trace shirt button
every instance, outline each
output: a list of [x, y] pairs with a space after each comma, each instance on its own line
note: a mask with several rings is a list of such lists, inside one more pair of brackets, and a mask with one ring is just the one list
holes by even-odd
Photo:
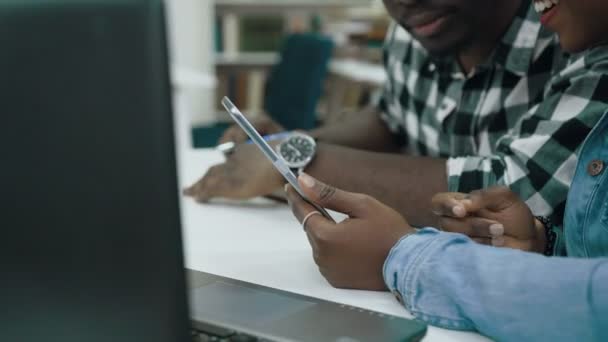
[[394, 291], [391, 291], [395, 298], [399, 303], [403, 305], [404, 303], [402, 295], [396, 290], [392, 290]]
[[600, 174], [603, 171], [604, 167], [604, 162], [601, 160], [593, 160], [588, 164], [587, 169], [588, 174], [592, 176], [596, 176]]

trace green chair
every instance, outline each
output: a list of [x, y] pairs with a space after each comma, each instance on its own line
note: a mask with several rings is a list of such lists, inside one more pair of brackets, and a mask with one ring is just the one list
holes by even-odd
[[327, 69], [333, 48], [333, 42], [329, 39], [315, 33], [306, 33], [304, 34], [294, 34], [287, 37], [281, 49], [281, 60], [270, 72], [266, 88], [264, 102], [264, 109], [270, 116], [288, 130], [299, 129], [310, 129], [316, 126], [316, 107], [322, 92], [323, 84], [327, 74]]

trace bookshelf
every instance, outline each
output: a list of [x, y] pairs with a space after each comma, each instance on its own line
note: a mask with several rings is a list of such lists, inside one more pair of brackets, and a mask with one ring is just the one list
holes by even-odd
[[[215, 50], [213, 62], [217, 79], [216, 114], [217, 121], [230, 120], [219, 104], [219, 94], [227, 94], [233, 98], [236, 104], [249, 114], [262, 113], [263, 94], [267, 71], [280, 60], [277, 50], [284, 35], [294, 32], [328, 29], [333, 32], [336, 27], [332, 26], [334, 16], [341, 19], [354, 17], [358, 20], [368, 14], [376, 15], [383, 12], [381, 0], [214, 0], [215, 22]], [[329, 67], [329, 71], [341, 78], [354, 82], [368, 82], [372, 87], [383, 81], [383, 73], [379, 65], [362, 62], [358, 63], [354, 58], [339, 58], [332, 61]]]
[[286, 0], [215, 0], [216, 7], [218, 11], [229, 11], [245, 13], [274, 11], [295, 10], [306, 10], [313, 11], [330, 9], [332, 8], [337, 9], [356, 6], [365, 7], [369, 7], [373, 0]]
[[275, 64], [279, 61], [279, 54], [276, 52], [241, 52], [236, 54], [224, 53], [215, 53], [215, 63], [216, 67], [233, 67], [256, 68], [264, 68], [269, 67]]

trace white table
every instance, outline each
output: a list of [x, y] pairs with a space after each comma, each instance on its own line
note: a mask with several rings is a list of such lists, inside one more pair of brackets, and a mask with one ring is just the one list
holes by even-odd
[[[202, 205], [189, 199], [181, 198], [186, 268], [189, 268], [292, 292], [404, 317], [413, 317], [387, 292], [374, 292], [336, 289], [330, 286], [320, 274], [312, 258], [311, 249], [304, 233], [286, 205], [273, 203], [263, 200], [247, 204], [221, 203]], [[210, 165], [220, 162], [223, 156], [212, 150], [195, 150], [183, 148], [179, 151], [180, 167], [180, 182], [183, 187], [197, 180]], [[478, 334], [460, 332], [431, 327], [424, 341], [488, 341]]]
[[339, 58], [337, 59], [332, 59], [329, 64], [328, 69], [332, 73], [353, 81], [380, 87], [387, 81], [387, 76], [386, 71], [381, 64], [372, 63], [351, 58]]

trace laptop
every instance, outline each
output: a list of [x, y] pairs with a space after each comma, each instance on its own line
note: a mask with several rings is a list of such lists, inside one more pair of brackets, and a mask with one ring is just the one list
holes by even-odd
[[171, 99], [162, 1], [154, 0], [6, 0], [0, 2], [0, 161], [1, 216], [0, 260], [2, 267], [0, 329], [0, 341], [114, 341], [209, 341], [214, 340], [341, 341], [418, 340], [427, 329], [420, 323], [195, 271], [184, 272], [183, 262]]

